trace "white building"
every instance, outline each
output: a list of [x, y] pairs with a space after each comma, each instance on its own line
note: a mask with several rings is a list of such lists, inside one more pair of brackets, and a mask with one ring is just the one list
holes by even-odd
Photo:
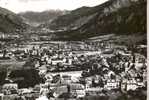
[[126, 80], [122, 82], [121, 87], [122, 90], [126, 90], [127, 91], [131, 90], [135, 90], [140, 87], [144, 87], [145, 86], [143, 82], [138, 82], [134, 79], [130, 79], [132, 80], [127, 80], [126, 82]]
[[114, 89], [118, 89], [120, 85], [120, 81], [118, 80], [107, 80], [107, 84], [103, 87], [106, 89], [110, 90]]
[[132, 90], [136, 90], [138, 88], [137, 83], [135, 80], [128, 80], [127, 83], [127, 87], [126, 85], [127, 88], [126, 89], [127, 91]]

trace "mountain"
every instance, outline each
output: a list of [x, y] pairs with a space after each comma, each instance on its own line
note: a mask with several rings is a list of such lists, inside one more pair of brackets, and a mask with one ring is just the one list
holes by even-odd
[[57, 39], [77, 40], [84, 39], [91, 37], [97, 36], [114, 33], [114, 34], [121, 35], [141, 34], [145, 34], [147, 33], [146, 30], [147, 30], [146, 25], [146, 15], [147, 1], [145, 0], [110, 0], [98, 6], [94, 7], [83, 7], [72, 11], [68, 14], [61, 16], [60, 16], [51, 22], [49, 25], [48, 25], [44, 27], [49, 28], [55, 30], [59, 30], [55, 33], [57, 37]]
[[[143, 34], [141, 33], [145, 34], [147, 33], [146, 30], [147, 32], [146, 24], [147, 20], [146, 9], [146, 0], [117, 0], [119, 2], [116, 2], [116, 0], [110, 0], [113, 1], [114, 1], [111, 6], [104, 8], [103, 13], [100, 13], [87, 23], [78, 29], [79, 33], [87, 35], [84, 37], [89, 37], [95, 35], [100, 35], [101, 33], [105, 34], [110, 33], [114, 33], [118, 35], [127, 34], [138, 34], [136, 33]], [[88, 33], [88, 34], [84, 34], [86, 33]], [[130, 1], [132, 2], [127, 2]], [[123, 2], [120, 2], [121, 1]]]
[[84, 7], [79, 8], [70, 12], [69, 13], [58, 17], [54, 20], [47, 24], [43, 25], [44, 26], [47, 28], [49, 28], [53, 30], [63, 30], [74, 29], [82, 25], [92, 18], [92, 17], [96, 15], [96, 14], [100, 8], [98, 10], [98, 7], [94, 7], [94, 8], [84, 6]]
[[23, 18], [21, 18], [16, 14], [6, 9], [0, 7], [0, 32], [10, 33], [23, 30], [26, 29], [27, 25], [25, 24], [24, 23], [22, 19]]
[[22, 17], [25, 21], [26, 22], [30, 25], [33, 26], [37, 26], [43, 23], [47, 23], [51, 21], [57, 17], [66, 13], [67, 13], [67, 11], [55, 10], [46, 10], [48, 11], [38, 12], [31, 12], [33, 11], [19, 13], [18, 15]]

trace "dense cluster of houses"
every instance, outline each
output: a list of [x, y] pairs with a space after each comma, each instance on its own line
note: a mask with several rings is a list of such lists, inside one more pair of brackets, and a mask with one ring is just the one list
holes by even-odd
[[[48, 43], [40, 45], [34, 44], [27, 46], [21, 46], [15, 49], [11, 48], [7, 54], [14, 57], [18, 60], [23, 61], [27, 60], [28, 58], [32, 59], [30, 63], [35, 69], [39, 71], [39, 75], [44, 79], [44, 82], [33, 87], [27, 88], [19, 89], [16, 83], [12, 83], [4, 84], [1, 91], [4, 95], [0, 94], [0, 97], [3, 97], [5, 95], [18, 94], [19, 96], [23, 96], [27, 94], [35, 94], [39, 96], [45, 96], [49, 95], [50, 97], [57, 98], [63, 98], [67, 97], [76, 98], [82, 98], [88, 95], [99, 95], [103, 94], [103, 91], [107, 91], [112, 90], [126, 92], [130, 90], [134, 91], [139, 88], [146, 88], [147, 78], [146, 79], [147, 68], [147, 64], [146, 57], [138, 53], [133, 53], [132, 51], [128, 51], [125, 46], [116, 48], [112, 48], [113, 46], [112, 44], [104, 43], [86, 43], [82, 42], [74, 43], [69, 43], [65, 42], [63, 43]], [[75, 76], [73, 72], [77, 73]], [[36, 97], [31, 96], [34, 98]], [[71, 74], [68, 73], [71, 72]]]

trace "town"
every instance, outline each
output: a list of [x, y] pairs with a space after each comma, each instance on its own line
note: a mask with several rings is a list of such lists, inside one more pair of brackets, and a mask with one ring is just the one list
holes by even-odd
[[[118, 100], [117, 97], [124, 95], [126, 95], [132, 91], [132, 93], [139, 91], [141, 96], [141, 91], [147, 91], [147, 68], [146, 45], [136, 45], [132, 50], [128, 46], [122, 45], [118, 45], [108, 41], [38, 41], [40, 42], [19, 43], [17, 44], [15, 43], [5, 47], [6, 48], [1, 48], [0, 55], [0, 63], [1, 67], [0, 72], [0, 100], [45, 100], [52, 99], [59, 100], [63, 99], [84, 100], [88, 99], [95, 100]], [[1, 42], [2, 45], [7, 44], [2, 42]], [[147, 97], [143, 97], [145, 94], [141, 97], [145, 98]]]

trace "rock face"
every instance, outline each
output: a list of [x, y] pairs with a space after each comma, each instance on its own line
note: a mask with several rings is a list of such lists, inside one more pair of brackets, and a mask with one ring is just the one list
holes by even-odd
[[6, 9], [0, 7], [0, 32], [6, 32], [4, 33], [14, 32], [20, 30], [24, 30], [26, 28], [26, 24], [24, 24], [23, 20], [18, 16], [14, 13]]
[[142, 34], [146, 34], [146, 29], [147, 31], [146, 24], [146, 12], [147, 4], [146, 0], [110, 0], [106, 2], [105, 3], [95, 7], [84, 7], [77, 9], [73, 11], [68, 14], [61, 16], [51, 22], [47, 27], [54, 30], [61, 30], [61, 32], [56, 32], [56, 34], [57, 38], [66, 39], [70, 39], [70, 40], [75, 38], [80, 39], [82, 39], [95, 36], [103, 35], [111, 33], [120, 34], [136, 34], [140, 33]]

